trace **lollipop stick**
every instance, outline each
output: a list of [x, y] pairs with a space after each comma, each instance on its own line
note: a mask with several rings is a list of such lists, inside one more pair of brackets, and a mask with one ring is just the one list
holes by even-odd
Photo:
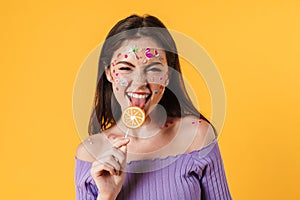
[[124, 138], [128, 138], [127, 137], [129, 133], [129, 129], [127, 129], [125, 134]]

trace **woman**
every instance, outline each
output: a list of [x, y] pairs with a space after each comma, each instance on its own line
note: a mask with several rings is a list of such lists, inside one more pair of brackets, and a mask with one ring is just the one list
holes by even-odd
[[[98, 81], [95, 96], [94, 107], [91, 117], [89, 127], [90, 137], [83, 141], [77, 148], [75, 178], [77, 199], [217, 199], [231, 199], [216, 138], [215, 130], [211, 124], [193, 105], [184, 86], [175, 42], [162, 22], [153, 16], [141, 16], [133, 15], [116, 24], [109, 33], [101, 51], [98, 69]], [[122, 115], [128, 107], [137, 107], [144, 111], [145, 120], [140, 127], [133, 129], [128, 128], [128, 124], [120, 119]]]

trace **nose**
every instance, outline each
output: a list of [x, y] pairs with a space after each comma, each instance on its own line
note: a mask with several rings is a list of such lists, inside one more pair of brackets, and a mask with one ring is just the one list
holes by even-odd
[[135, 74], [133, 79], [132, 81], [132, 85], [138, 87], [145, 85], [147, 85], [147, 77], [145, 73], [139, 73]]

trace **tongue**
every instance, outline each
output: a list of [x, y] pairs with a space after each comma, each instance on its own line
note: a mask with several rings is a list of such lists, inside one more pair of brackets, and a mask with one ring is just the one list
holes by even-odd
[[146, 98], [133, 98], [132, 96], [131, 101], [131, 106], [136, 106], [141, 108], [142, 110], [146, 102]]

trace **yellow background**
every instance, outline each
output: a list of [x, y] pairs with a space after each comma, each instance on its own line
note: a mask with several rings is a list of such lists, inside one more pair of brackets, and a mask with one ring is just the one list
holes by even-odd
[[218, 67], [224, 82], [227, 98], [227, 114], [224, 128], [219, 140], [229, 185], [234, 199], [300, 199], [299, 183], [300, 177], [299, 145], [300, 133], [298, 129], [300, 108], [299, 102], [300, 70], [299, 50], [300, 42], [300, 3], [296, 0], [278, 1], [274, 0], [230, 1], [198, 1], [186, 0], [181, 2], [156, 0], [148, 1], [141, 0], [103, 1], [37, 1], [31, 1], [10, 1], [2, 2], [0, 7], [1, 23], [0, 40], [1, 56], [0, 63], [1, 69], [0, 78], [1, 98], [0, 109], [1, 113], [0, 124], [1, 139], [0, 144], [1, 159], [0, 172], [1, 182], [0, 189], [1, 199], [75, 199], [73, 178], [74, 156], [76, 147], [80, 140], [73, 121], [72, 104], [73, 85], [80, 66], [90, 51], [102, 42], [109, 29], [119, 20], [133, 13], [141, 14], [148, 13], [158, 16], [169, 28], [185, 33], [200, 43], [209, 53]]

